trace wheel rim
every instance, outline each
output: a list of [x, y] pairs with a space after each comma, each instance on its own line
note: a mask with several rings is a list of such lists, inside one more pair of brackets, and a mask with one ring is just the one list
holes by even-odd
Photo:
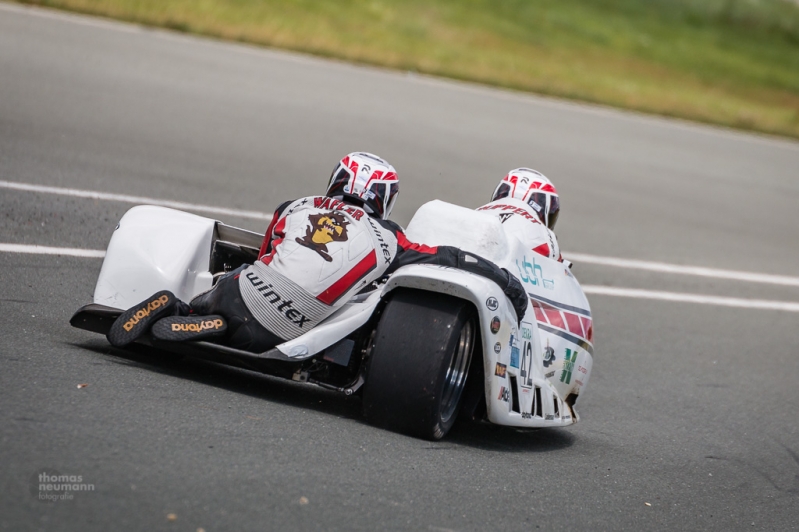
[[473, 348], [474, 332], [474, 319], [469, 319], [463, 326], [446, 374], [442, 393], [441, 410], [441, 418], [443, 423], [447, 423], [454, 414], [461, 397], [470, 365]]

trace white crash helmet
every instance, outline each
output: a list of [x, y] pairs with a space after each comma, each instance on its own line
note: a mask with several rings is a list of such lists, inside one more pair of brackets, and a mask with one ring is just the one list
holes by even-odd
[[329, 197], [348, 200], [361, 204], [368, 213], [383, 219], [388, 218], [398, 196], [399, 186], [397, 175], [393, 166], [383, 159], [373, 154], [364, 152], [355, 152], [347, 155], [337, 164], [331, 175], [326, 194]]
[[553, 229], [558, 218], [560, 207], [558, 194], [554, 186], [549, 179], [539, 172], [528, 168], [519, 168], [509, 172], [500, 182], [492, 196], [492, 201], [504, 198], [514, 198], [528, 203], [537, 214], [541, 222], [545, 224], [549, 229]]

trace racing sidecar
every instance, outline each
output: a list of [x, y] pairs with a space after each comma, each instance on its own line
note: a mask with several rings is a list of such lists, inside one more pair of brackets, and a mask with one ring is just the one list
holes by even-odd
[[[504, 232], [502, 223], [491, 215], [435, 200], [420, 207], [406, 231], [409, 240], [430, 245], [451, 245], [479, 254], [517, 275], [529, 293], [528, 311], [520, 324], [501, 288], [485, 278], [453, 268], [416, 264], [399, 269], [389, 278], [372, 284], [315, 328], [264, 353], [250, 353], [210, 342], [162, 342], [146, 334], [138, 343], [193, 357], [316, 385], [349, 395], [362, 394], [364, 416], [374, 424], [428, 439], [442, 439], [459, 417], [523, 428], [563, 427], [579, 420], [575, 403], [589, 381], [593, 357], [593, 327], [589, 303], [568, 266], [525, 250], [518, 240]], [[71, 319], [71, 325], [104, 335], [119, 314], [156, 291], [168, 289], [185, 302], [212, 287], [216, 277], [239, 266], [256, 260], [263, 236], [204, 217], [162, 207], [140, 206], [130, 209], [120, 221], [111, 238], [94, 293], [94, 302], [79, 309]]]

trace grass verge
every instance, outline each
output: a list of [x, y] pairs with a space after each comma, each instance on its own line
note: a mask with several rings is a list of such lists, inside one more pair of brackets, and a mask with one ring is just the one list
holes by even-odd
[[799, 138], [799, 4], [794, 0], [334, 0], [16, 0], [25, 3], [65, 9], [205, 35], [430, 74], [738, 128]]

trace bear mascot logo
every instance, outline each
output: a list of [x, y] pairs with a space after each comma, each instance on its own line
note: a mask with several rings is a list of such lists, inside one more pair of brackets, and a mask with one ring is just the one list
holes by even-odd
[[342, 214], [335, 212], [328, 212], [309, 216], [310, 226], [306, 228], [306, 234], [304, 238], [296, 238], [296, 242], [315, 251], [327, 261], [331, 262], [332, 258], [328, 253], [327, 244], [334, 242], [340, 242], [347, 241], [347, 230], [346, 228], [349, 223]]

